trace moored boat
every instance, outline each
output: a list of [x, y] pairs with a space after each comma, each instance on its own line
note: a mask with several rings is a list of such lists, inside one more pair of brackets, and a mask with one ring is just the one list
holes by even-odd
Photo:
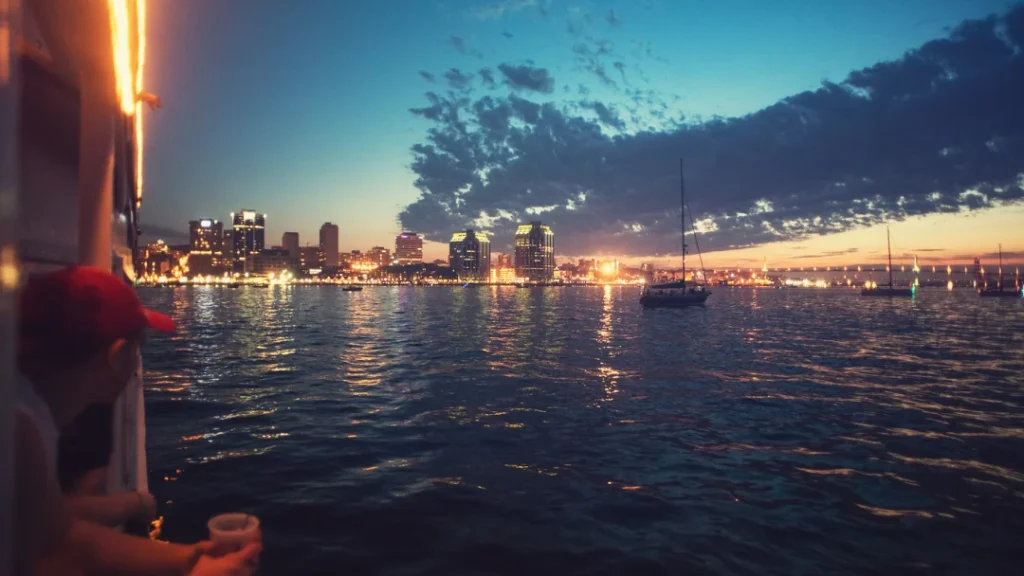
[[[682, 240], [682, 280], [659, 284], [645, 285], [640, 297], [640, 304], [645, 307], [685, 307], [699, 305], [703, 305], [711, 293], [707, 288], [706, 284], [688, 286], [686, 280], [685, 189], [682, 158], [680, 161], [681, 232]], [[696, 246], [699, 254], [699, 246], [696, 242], [696, 230], [693, 231]]]
[[888, 276], [889, 276], [888, 284], [884, 285], [875, 284], [872, 286], [867, 286], [861, 290], [861, 296], [884, 297], [914, 297], [916, 294], [916, 287], [912, 286], [908, 288], [898, 288], [894, 286], [892, 271], [891, 246], [890, 233], [887, 225]]

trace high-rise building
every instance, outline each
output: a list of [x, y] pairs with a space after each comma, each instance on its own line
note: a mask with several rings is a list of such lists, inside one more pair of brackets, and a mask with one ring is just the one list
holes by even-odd
[[233, 239], [232, 248], [235, 270], [242, 272], [251, 272], [253, 268], [252, 259], [265, 248], [265, 224], [266, 214], [260, 214], [252, 210], [243, 210], [238, 213], [232, 213], [232, 231]]
[[321, 269], [320, 254], [320, 250], [319, 246], [306, 246], [299, 249], [299, 260], [300, 270], [304, 273], [311, 273], [311, 271], [317, 271]]
[[486, 234], [469, 229], [464, 232], [458, 232], [452, 235], [449, 245], [449, 264], [461, 280], [470, 280], [485, 281], [489, 279], [490, 259], [490, 242]]
[[385, 247], [375, 246], [369, 250], [366, 256], [367, 261], [370, 262], [378, 267], [385, 267], [391, 264], [391, 255], [389, 250]]
[[206, 275], [221, 274], [225, 265], [223, 223], [212, 219], [202, 219], [190, 221], [189, 235], [190, 239], [188, 265], [190, 275]]
[[298, 259], [300, 246], [299, 241], [299, 234], [296, 232], [284, 232], [282, 236], [282, 247], [294, 258]]
[[321, 226], [319, 236], [320, 260], [323, 268], [334, 269], [339, 268], [339, 226], [330, 222], [326, 222]]
[[412, 232], [403, 232], [396, 237], [396, 243], [395, 256], [399, 264], [413, 264], [422, 263], [423, 259], [423, 236]]
[[494, 267], [501, 268], [512, 268], [512, 258], [511, 254], [499, 253], [492, 253], [492, 263]]
[[523, 224], [519, 226], [515, 235], [514, 243], [515, 269], [517, 277], [536, 282], [547, 282], [553, 278], [555, 269], [554, 258], [554, 244], [553, 233], [550, 227], [538, 221], [534, 221], [529, 224]]

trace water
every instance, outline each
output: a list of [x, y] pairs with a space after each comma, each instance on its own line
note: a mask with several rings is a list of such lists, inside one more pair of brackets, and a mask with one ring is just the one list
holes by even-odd
[[207, 517], [240, 509], [260, 516], [265, 530], [264, 574], [818, 574], [822, 573], [979, 574], [1017, 572], [1024, 550], [1024, 301], [979, 299], [972, 291], [923, 291], [915, 301], [860, 298], [856, 291], [718, 289], [704, 309], [640, 310], [635, 288], [373, 288], [350, 294], [331, 287], [142, 289], [145, 303], [175, 316], [181, 330], [173, 340], [156, 337], [145, 349], [151, 489], [163, 504], [166, 537], [179, 541], [203, 538]]

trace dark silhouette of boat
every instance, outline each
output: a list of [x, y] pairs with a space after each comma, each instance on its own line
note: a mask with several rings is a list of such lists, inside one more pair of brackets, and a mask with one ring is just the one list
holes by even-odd
[[1015, 285], [1014, 290], [1010, 291], [1004, 290], [1001, 244], [999, 246], [999, 278], [997, 288], [989, 288], [986, 286], [979, 288], [979, 297], [1021, 298], [1024, 291], [1019, 285]]
[[[640, 300], [641, 305], [648, 308], [657, 307], [685, 307], [697, 305], [703, 305], [711, 293], [707, 288], [706, 284], [688, 286], [686, 282], [685, 201], [685, 189], [683, 169], [683, 159], [680, 159], [681, 230], [682, 242], [682, 280], [654, 285], [645, 286], [641, 293]], [[695, 228], [693, 232], [696, 247], [700, 255]]]
[[360, 291], [364, 290], [362, 286], [350, 285], [349, 286], [345, 286], [341, 289], [344, 291], [351, 292]]
[[916, 287], [904, 288], [896, 288], [893, 283], [891, 253], [890, 231], [887, 225], [888, 275], [889, 273], [889, 280], [887, 285], [876, 285], [872, 287], [866, 287], [861, 290], [861, 296], [890, 297], [914, 297], [916, 292]]

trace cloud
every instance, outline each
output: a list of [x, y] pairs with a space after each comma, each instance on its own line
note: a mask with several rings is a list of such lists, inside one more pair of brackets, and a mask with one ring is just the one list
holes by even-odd
[[554, 80], [547, 69], [532, 66], [532, 61], [527, 64], [521, 65], [500, 64], [498, 68], [505, 78], [505, 84], [514, 89], [528, 90], [545, 93], [551, 93], [554, 88]]
[[589, 72], [595, 76], [606, 86], [617, 89], [617, 84], [608, 74], [604, 63], [605, 57], [614, 57], [614, 45], [609, 40], [587, 36], [581, 41], [573, 45], [574, 62], [577, 70]]
[[605, 15], [605, 19], [608, 24], [614, 27], [621, 26], [622, 22], [616, 15], [613, 9], [610, 8]]
[[478, 71], [481, 78], [483, 84], [485, 88], [492, 89], [496, 88], [497, 86], [493, 71], [487, 68], [485, 68]]
[[189, 236], [187, 230], [187, 226], [183, 226], [181, 230], [173, 228], [152, 224], [147, 224], [143, 222], [140, 226], [141, 235], [143, 242], [149, 242], [161, 239], [168, 243], [173, 245], [180, 244], [187, 244], [189, 241]]
[[[400, 214], [402, 224], [437, 239], [470, 224], [493, 231], [496, 250], [511, 239], [515, 224], [540, 207], [558, 236], [560, 254], [583, 255], [598, 251], [635, 256], [670, 254], [677, 250], [679, 213], [679, 157], [685, 158], [687, 196], [705, 251], [797, 239], [926, 214], [973, 210], [1024, 202], [1024, 89], [1024, 5], [1002, 16], [963, 22], [947, 38], [931, 41], [901, 58], [852, 72], [841, 82], [824, 82], [818, 89], [795, 94], [748, 116], [685, 122], [668, 121], [657, 128], [610, 132], [596, 105], [582, 106], [577, 102], [533, 102], [513, 94], [504, 97], [427, 94], [428, 105], [412, 112], [434, 122], [423, 142], [413, 147], [413, 167], [421, 197]], [[503, 66], [506, 82], [532, 91], [547, 86], [548, 73], [534, 74], [537, 68]], [[657, 95], [632, 92], [638, 101]]]
[[502, 34], [502, 36], [508, 39], [512, 39], [514, 36], [513, 34], [507, 31], [503, 31]]
[[471, 15], [480, 20], [493, 20], [502, 18], [507, 14], [515, 12], [527, 7], [537, 5], [536, 0], [496, 0], [487, 3], [472, 10]]
[[481, 58], [483, 57], [482, 53], [477, 50], [471, 48], [466, 40], [461, 37], [452, 35], [449, 39], [448, 43], [460, 54]]
[[455, 68], [451, 68], [444, 75], [447, 82], [452, 89], [462, 91], [468, 91], [471, 87], [474, 76], [471, 74], [464, 73]]
[[425, 80], [432, 83], [435, 82], [435, 78], [434, 74], [426, 71], [421, 70], [417, 73]]

